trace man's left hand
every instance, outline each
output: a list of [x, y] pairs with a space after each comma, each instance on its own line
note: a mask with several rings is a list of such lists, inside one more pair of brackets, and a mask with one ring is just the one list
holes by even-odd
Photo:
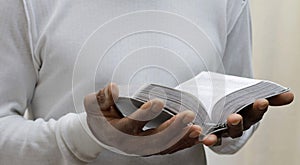
[[[295, 95], [291, 92], [287, 92], [282, 94], [272, 97], [268, 99], [259, 99], [257, 100], [251, 105], [242, 110], [237, 114], [232, 114], [227, 118], [227, 122], [228, 130], [226, 133], [229, 137], [236, 138], [242, 136], [243, 132], [244, 131], [248, 129], [253, 125], [260, 121], [263, 117], [266, 112], [267, 112], [269, 105], [272, 106], [281, 106], [289, 104], [293, 101]], [[203, 141], [203, 144], [210, 146], [215, 145], [218, 141], [218, 136], [214, 134], [210, 134], [212, 135], [208, 135]]]

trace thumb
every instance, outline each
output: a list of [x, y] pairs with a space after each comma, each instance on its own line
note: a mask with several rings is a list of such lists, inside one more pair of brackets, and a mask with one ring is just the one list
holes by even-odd
[[110, 107], [114, 105], [118, 98], [119, 94], [119, 90], [117, 85], [113, 83], [111, 83], [108, 85], [103, 89], [98, 92], [96, 96], [97, 96], [97, 100], [100, 107], [101, 111], [105, 111], [110, 109]]
[[112, 105], [114, 105], [114, 100], [117, 100], [118, 98], [119, 92], [118, 88], [116, 84], [111, 83], [105, 88], [99, 91], [97, 94], [93, 93], [87, 95], [84, 99], [84, 106], [87, 113], [87, 114], [91, 115], [102, 116], [102, 115], [101, 111], [108, 110], [109, 110]]

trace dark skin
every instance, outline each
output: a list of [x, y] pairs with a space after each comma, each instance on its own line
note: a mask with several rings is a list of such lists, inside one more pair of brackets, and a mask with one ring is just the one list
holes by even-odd
[[[138, 116], [145, 116], [160, 112], [164, 105], [162, 101], [155, 99], [147, 102], [139, 109], [129, 117], [122, 117], [114, 107], [114, 102], [118, 97], [118, 89], [117, 85], [112, 83], [105, 88], [99, 91], [97, 95], [97, 100], [103, 115], [112, 126], [127, 134], [137, 136], [144, 136], [153, 135], [161, 132], [173, 124], [182, 129], [185, 133], [180, 140], [176, 142], [170, 147], [164, 150], [154, 154], [170, 154], [193, 146], [197, 144], [202, 143], [207, 146], [211, 146], [216, 144], [218, 140], [218, 136], [213, 134], [206, 136], [203, 141], [199, 141], [198, 139], [201, 132], [201, 127], [197, 125], [186, 125], [191, 122], [192, 122], [195, 116], [191, 111], [185, 111], [178, 114], [156, 128], [143, 131], [142, 129], [148, 121], [143, 121], [133, 120]], [[281, 106], [286, 105], [292, 102], [294, 98], [293, 93], [287, 92], [267, 99], [258, 99], [251, 105], [247, 107], [238, 114], [232, 114], [227, 117], [228, 130], [225, 134], [230, 137], [235, 138], [242, 136], [243, 132], [262, 119], [267, 110], [269, 105], [274, 106]], [[185, 121], [183, 122], [175, 122], [177, 121]]]

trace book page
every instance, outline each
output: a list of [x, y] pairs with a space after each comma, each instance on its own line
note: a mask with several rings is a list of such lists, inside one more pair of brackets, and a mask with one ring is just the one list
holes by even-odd
[[[219, 101], [220, 99], [233, 92], [256, 84], [262, 81], [253, 79], [234, 76], [221, 74], [212, 72], [202, 72], [198, 74], [198, 75], [191, 79], [177, 86], [176, 89], [178, 89], [189, 93], [193, 95], [199, 99], [200, 100], [207, 111], [207, 112], [210, 116], [215, 103]], [[225, 105], [226, 100], [225, 98], [224, 103]]]

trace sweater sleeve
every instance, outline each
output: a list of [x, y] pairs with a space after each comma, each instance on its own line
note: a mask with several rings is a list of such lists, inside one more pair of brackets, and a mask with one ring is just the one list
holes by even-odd
[[[228, 30], [226, 47], [224, 53], [223, 59], [223, 63], [225, 70], [226, 74], [234, 75], [244, 77], [253, 77], [252, 68], [252, 41], [251, 22], [249, 5], [247, 0], [237, 0], [239, 1], [232, 0], [228, 0]], [[257, 128], [259, 124], [255, 124], [247, 130], [244, 133], [241, 137], [233, 139], [229, 137], [230, 138], [222, 138], [222, 145], [218, 146], [210, 147], [214, 152], [222, 154], [232, 154], [238, 151], [248, 140], [252, 135]], [[241, 10], [236, 10], [235, 8], [239, 8]], [[235, 17], [232, 15], [237, 15]], [[243, 2], [241, 3], [237, 2]]]
[[[228, 4], [227, 9], [228, 10], [227, 14], [227, 35], [226, 46], [224, 51], [223, 60], [224, 69], [226, 74], [229, 74], [244, 77], [253, 77], [252, 66], [252, 33], [251, 20], [249, 4], [248, 0], [229, 0], [230, 3]], [[229, 4], [234, 3], [234, 6]], [[243, 3], [236, 3], [240, 1]]]
[[73, 114], [69, 113], [57, 120], [52, 120], [46, 121], [42, 119], [30, 120], [23, 118], [24, 113], [29, 105], [34, 94], [35, 87], [37, 82], [37, 75], [32, 61], [30, 39], [28, 32], [28, 26], [24, 6], [21, 0], [8, 1], [0, 0], [0, 93], [0, 160], [0, 164], [58, 164], [85, 164], [95, 159], [104, 148], [100, 145], [86, 128], [86, 114]]

